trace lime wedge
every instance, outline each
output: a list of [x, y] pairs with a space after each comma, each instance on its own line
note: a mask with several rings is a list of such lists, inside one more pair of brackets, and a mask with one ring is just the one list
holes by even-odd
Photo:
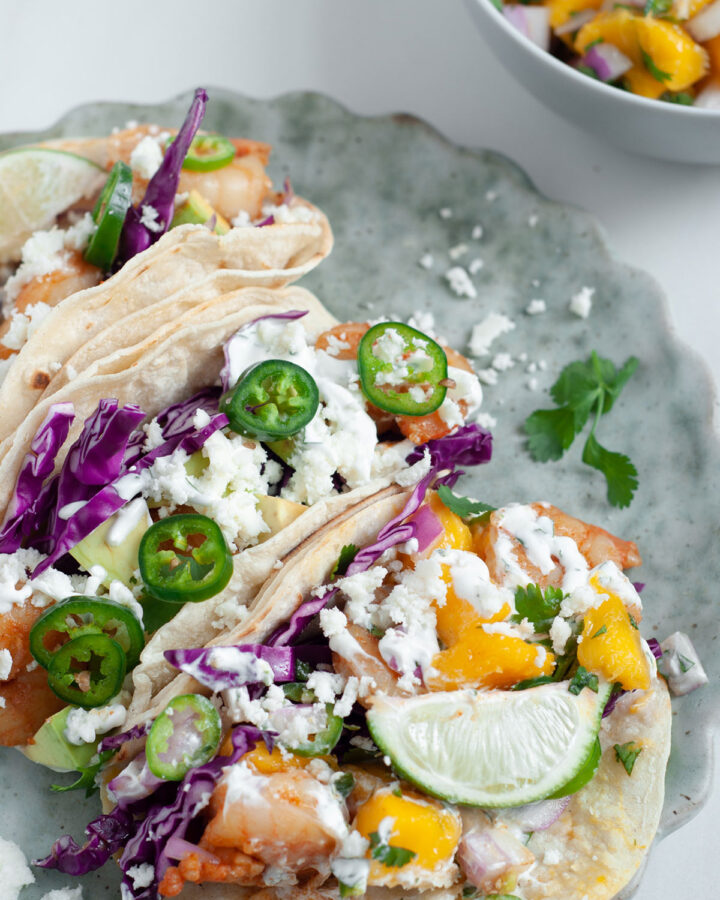
[[374, 742], [390, 759], [397, 772], [427, 793], [454, 803], [492, 808], [524, 805], [544, 799], [568, 784], [587, 763], [598, 735], [603, 710], [612, 686], [602, 685], [597, 693], [585, 687], [577, 696], [569, 692], [565, 683], [543, 685], [520, 692], [466, 690], [430, 693], [409, 698], [379, 697], [366, 716]]
[[107, 173], [95, 163], [75, 154], [59, 150], [29, 147], [0, 153], [0, 262], [19, 257], [19, 252], [26, 239], [36, 230], [49, 227], [58, 215], [84, 197], [91, 197], [104, 183]]

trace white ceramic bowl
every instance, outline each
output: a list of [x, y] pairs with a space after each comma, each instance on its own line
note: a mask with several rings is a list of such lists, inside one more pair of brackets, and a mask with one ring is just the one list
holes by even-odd
[[720, 110], [687, 107], [644, 98], [608, 85], [586, 76], [539, 48], [516, 30], [488, 0], [466, 0], [466, 4], [492, 51], [504, 67], [541, 102], [576, 125], [628, 151], [669, 161], [720, 165]]

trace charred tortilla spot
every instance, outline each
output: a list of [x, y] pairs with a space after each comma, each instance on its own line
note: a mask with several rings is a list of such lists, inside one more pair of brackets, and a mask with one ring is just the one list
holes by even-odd
[[50, 382], [50, 375], [47, 373], [42, 371], [38, 371], [32, 376], [30, 384], [33, 389], [44, 390]]

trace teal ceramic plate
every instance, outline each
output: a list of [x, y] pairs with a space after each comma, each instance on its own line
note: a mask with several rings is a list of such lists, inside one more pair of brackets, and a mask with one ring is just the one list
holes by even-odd
[[[667, 834], [693, 816], [708, 795], [711, 773], [711, 723], [720, 705], [720, 655], [713, 652], [720, 627], [715, 604], [720, 575], [720, 448], [711, 429], [712, 388], [704, 365], [670, 334], [663, 297], [651, 278], [614, 260], [594, 220], [582, 211], [552, 203], [537, 193], [525, 175], [504, 157], [457, 148], [419, 121], [407, 117], [359, 118], [323, 96], [296, 93], [271, 101], [255, 101], [227, 91], [213, 90], [205, 125], [211, 129], [270, 142], [274, 147], [271, 169], [276, 184], [289, 175], [296, 190], [327, 211], [337, 240], [331, 257], [303, 281], [340, 319], [365, 319], [380, 315], [405, 316], [419, 309], [434, 312], [439, 332], [455, 347], [466, 348], [472, 326], [492, 311], [506, 313], [517, 326], [494, 343], [493, 352], [509, 352], [516, 364], [485, 390], [484, 410], [495, 417], [493, 461], [460, 483], [467, 492], [492, 504], [547, 499], [570, 512], [638, 542], [645, 563], [634, 577], [645, 582], [645, 631], [660, 638], [677, 629], [689, 632], [711, 678], [710, 685], [674, 702], [674, 732], [661, 834]], [[551, 404], [546, 391], [564, 365], [595, 350], [619, 363], [636, 354], [641, 365], [598, 434], [606, 446], [629, 454], [639, 470], [640, 486], [631, 508], [619, 512], [606, 504], [603, 478], [581, 464], [579, 446], [558, 463], [535, 464], [525, 451], [521, 424], [533, 409]], [[83, 825], [96, 814], [96, 802], [48, 792], [54, 777], [12, 751], [0, 755], [0, 835], [17, 841], [29, 857], [45, 855], [55, 837], [69, 830], [80, 840]], [[163, 105], [98, 104], [73, 110], [48, 132], [0, 136], [0, 149], [39, 139], [67, 135], [101, 135], [131, 119], [175, 126], [182, 120], [190, 99], [186, 95]], [[473, 277], [477, 298], [461, 300], [451, 292], [443, 274], [452, 264], [447, 251], [463, 243], [469, 247], [456, 264], [484, 263]], [[83, 879], [86, 898], [117, 897], [118, 872], [112, 865]], [[584, 286], [596, 289], [591, 315], [583, 320], [568, 312], [569, 298]], [[23, 900], [34, 900], [50, 888], [68, 884], [68, 877], [38, 871], [37, 884], [24, 892]], [[529, 317], [524, 311], [534, 297], [545, 300], [547, 312]], [[425, 270], [418, 261], [429, 251], [434, 267]], [[476, 225], [482, 226], [482, 239], [472, 237]]]

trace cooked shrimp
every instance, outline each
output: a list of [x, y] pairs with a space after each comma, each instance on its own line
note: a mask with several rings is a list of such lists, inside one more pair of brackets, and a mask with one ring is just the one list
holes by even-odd
[[383, 695], [390, 696], [401, 696], [405, 693], [399, 689], [397, 685], [398, 676], [389, 668], [381, 656], [378, 647], [378, 640], [365, 629], [355, 624], [349, 624], [346, 630], [347, 634], [355, 641], [354, 653], [343, 656], [333, 651], [333, 666], [336, 672], [347, 677], [352, 676], [358, 677], [369, 676], [375, 681], [375, 686], [364, 698], [359, 698], [358, 702], [367, 708], [372, 705], [372, 697], [378, 692]]
[[[379, 434], [383, 434], [395, 425], [403, 435], [417, 445], [446, 435], [452, 430], [437, 411], [426, 416], [413, 416], [393, 415], [368, 403], [368, 413], [376, 423]], [[322, 349], [341, 360], [349, 360], [357, 357], [359, 343], [370, 326], [368, 323], [349, 322], [340, 324], [320, 334], [315, 344], [316, 349]], [[473, 373], [472, 365], [463, 355], [451, 348], [443, 345], [449, 366]], [[468, 404], [461, 399], [458, 404], [463, 417], [467, 416]]]
[[46, 718], [65, 705], [51, 691], [47, 683], [47, 672], [43, 669], [26, 670], [29, 665], [35, 665], [29, 649], [29, 636], [32, 626], [43, 610], [28, 603], [21, 606], [13, 606], [10, 611], [0, 617], [0, 649], [9, 650], [13, 661], [8, 680], [0, 682], [0, 695], [5, 701], [4, 707], [0, 707], [0, 746], [26, 745]]
[[25, 746], [47, 718], [62, 708], [66, 704], [52, 692], [47, 683], [47, 671], [38, 667], [29, 672], [25, 668], [11, 682], [0, 682], [0, 695], [5, 701], [4, 708], [0, 708], [0, 746]]
[[[562, 563], [556, 553], [552, 553], [553, 568], [548, 571], [542, 569], [530, 559], [527, 546], [502, 523], [507, 511], [501, 509], [492, 513], [486, 525], [473, 527], [473, 540], [475, 552], [487, 563], [491, 578], [496, 584], [512, 586], [515, 582], [535, 583], [543, 587], [551, 586], [558, 587], [565, 585], [569, 574], [569, 562]], [[572, 539], [589, 569], [607, 560], [614, 562], [621, 570], [640, 565], [641, 559], [635, 543], [617, 538], [605, 530], [577, 519], [550, 505], [535, 503], [530, 506], [538, 521], [542, 516], [552, 521], [552, 538]], [[539, 528], [534, 530], [542, 539], [543, 531]]]
[[[65, 251], [62, 267], [44, 275], [33, 278], [22, 287], [10, 307], [12, 312], [25, 313], [27, 309], [41, 303], [53, 307], [72, 294], [98, 284], [103, 279], [101, 270], [85, 261], [79, 251]], [[0, 324], [0, 359], [6, 359], [18, 350], [4, 344], [4, 340], [11, 328], [12, 320], [9, 318]]]
[[[196, 189], [216, 211], [226, 219], [231, 219], [244, 211], [253, 219], [260, 217], [263, 203], [268, 198], [272, 183], [265, 171], [271, 149], [269, 144], [240, 138], [231, 140], [236, 150], [235, 159], [228, 165], [211, 172], [194, 172], [182, 170], [177, 192], [184, 193]], [[52, 142], [53, 145], [87, 157], [109, 171], [119, 159], [130, 165], [132, 153], [143, 138], [177, 134], [177, 130], [164, 130], [155, 125], [139, 125], [102, 138], [77, 139]], [[147, 185], [147, 180], [134, 173], [133, 198], [136, 202], [141, 199]]]
[[200, 846], [212, 853], [217, 849], [227, 848], [238, 849], [266, 865], [282, 867], [296, 873], [311, 869], [324, 868], [341, 841], [346, 824], [343, 811], [328, 786], [322, 784], [304, 769], [290, 769], [267, 776], [252, 774], [246, 766], [242, 776], [242, 790], [234, 789], [231, 772], [229, 780], [222, 782], [213, 794], [210, 807], [213, 817], [205, 829]]
[[328, 873], [328, 862], [347, 833], [347, 812], [329, 788], [303, 769], [282, 770], [269, 775], [256, 774], [245, 762], [230, 768], [212, 795], [209, 809], [211, 816], [199, 844], [204, 856], [192, 855], [166, 872], [160, 886], [162, 896], [177, 896], [185, 881], [197, 883], [205, 881], [232, 883], [250, 886], [263, 884], [261, 876], [267, 865], [288, 871], [288, 881], [317, 872]]
[[221, 848], [213, 848], [212, 858], [205, 857], [199, 858], [197, 854], [191, 854], [180, 862], [177, 867], [168, 868], [158, 888], [159, 894], [165, 897], [173, 897], [178, 895], [186, 882], [195, 883], [209, 882], [254, 885], [262, 883], [259, 877], [264, 869], [264, 865], [238, 850]]

